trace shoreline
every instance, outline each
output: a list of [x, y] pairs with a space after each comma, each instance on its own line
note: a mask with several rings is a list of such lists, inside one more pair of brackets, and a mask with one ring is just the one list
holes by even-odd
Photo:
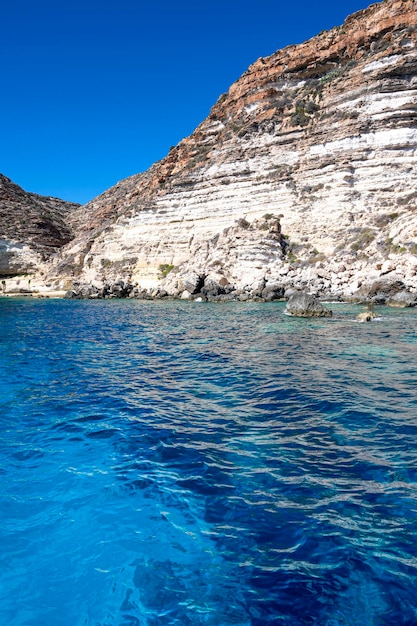
[[324, 306], [349, 305], [365, 306], [370, 304], [374, 306], [388, 306], [392, 308], [417, 308], [417, 295], [407, 291], [394, 294], [389, 297], [382, 294], [377, 294], [373, 297], [358, 297], [349, 296], [344, 298], [338, 295], [320, 294], [308, 290], [292, 289], [280, 297], [271, 297], [267, 298], [246, 292], [240, 293], [244, 290], [234, 290], [228, 293], [212, 296], [199, 293], [194, 294], [178, 295], [152, 291], [142, 290], [140, 292], [123, 295], [110, 292], [103, 293], [95, 288], [90, 287], [79, 292], [59, 290], [31, 291], [26, 290], [5, 292], [0, 293], [0, 299], [29, 299], [40, 300], [44, 299], [77, 300], [128, 300], [166, 302], [178, 301], [202, 303], [267, 303], [276, 302], [287, 303], [291, 296], [295, 294], [305, 294], [312, 295]]

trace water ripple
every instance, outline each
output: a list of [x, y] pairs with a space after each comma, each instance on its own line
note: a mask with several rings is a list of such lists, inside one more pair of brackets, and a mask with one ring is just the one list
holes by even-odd
[[417, 318], [415, 311], [384, 310], [379, 324], [357, 325], [355, 306], [338, 306], [331, 320], [299, 320], [283, 316], [283, 304], [259, 305], [196, 306], [191, 303], [85, 302], [0, 300], [1, 438], [0, 448], [2, 572], [0, 576], [0, 612], [3, 622], [15, 626], [110, 626], [228, 625], [249, 626], [314, 624], [319, 626], [416, 624], [417, 439], [415, 343]]

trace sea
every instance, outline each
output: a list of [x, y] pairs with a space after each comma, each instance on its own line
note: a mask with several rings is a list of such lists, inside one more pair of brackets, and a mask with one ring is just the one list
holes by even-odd
[[285, 316], [283, 303], [203, 303], [176, 301], [90, 300], [78, 301], [0, 298], [0, 624], [7, 626], [388, 626], [417, 625], [417, 310], [379, 307], [380, 319], [369, 323], [357, 323], [358, 305], [332, 304], [333, 318], [301, 319]]

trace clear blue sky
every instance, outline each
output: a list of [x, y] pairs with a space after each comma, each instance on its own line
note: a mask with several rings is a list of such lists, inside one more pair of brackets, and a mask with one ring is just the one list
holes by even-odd
[[304, 41], [322, 30], [341, 24], [348, 15], [369, 5], [370, 0], [285, 0], [212, 0], [208, 2], [193, 0], [6, 0], [0, 11], [1, 98], [0, 171], [26, 190], [84, 203], [125, 177], [145, 170], [154, 162], [164, 157], [170, 148], [192, 132], [205, 117], [219, 96], [259, 57], [266, 56], [287, 45]]

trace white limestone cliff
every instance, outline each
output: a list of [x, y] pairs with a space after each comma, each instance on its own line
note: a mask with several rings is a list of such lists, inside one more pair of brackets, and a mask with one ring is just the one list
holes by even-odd
[[[125, 179], [81, 209], [78, 215], [76, 237], [55, 256], [45, 275], [55, 288], [74, 288], [87, 283], [98, 288], [119, 281], [151, 290], [163, 290], [180, 296], [189, 273], [239, 289], [256, 291], [256, 285], [281, 284], [283, 288], [302, 287], [323, 295], [348, 297], [365, 283], [385, 277], [417, 293], [417, 187], [416, 164], [417, 134], [417, 10], [415, 0], [387, 0], [349, 17], [343, 26], [325, 32], [301, 45], [291, 46], [255, 63], [218, 101], [205, 121], [148, 172]], [[281, 236], [270, 232], [271, 223], [280, 222]]]

